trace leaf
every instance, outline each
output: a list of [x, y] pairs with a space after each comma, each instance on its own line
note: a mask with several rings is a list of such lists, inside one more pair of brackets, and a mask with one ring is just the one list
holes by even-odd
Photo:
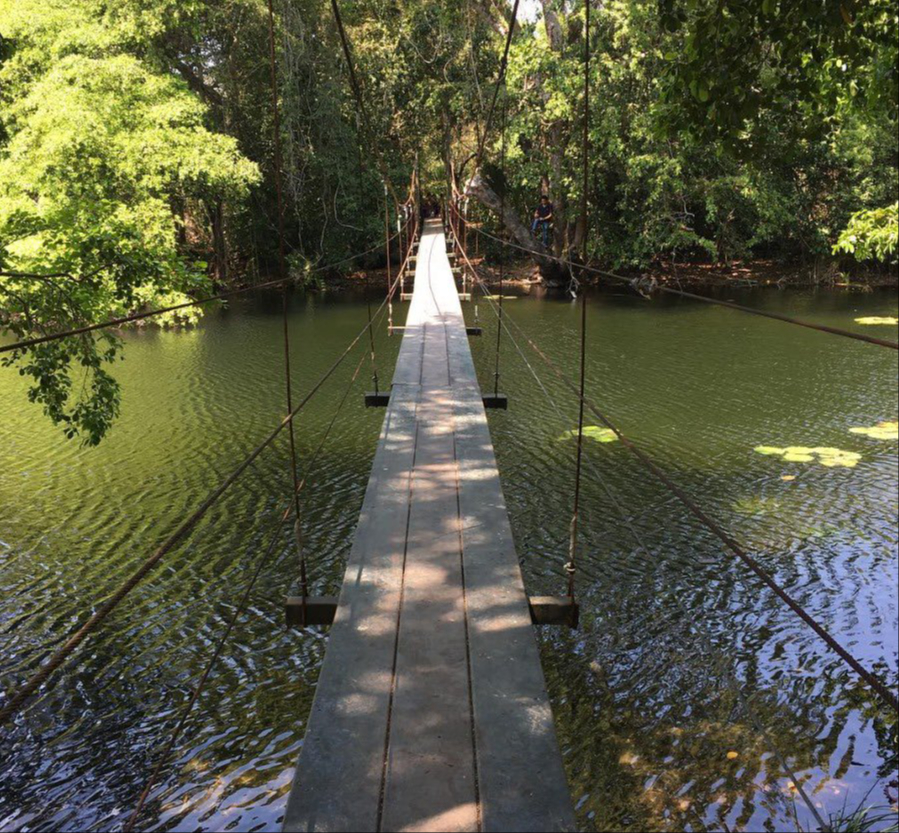
[[795, 446], [784, 448], [780, 448], [765, 446], [757, 446], [755, 451], [766, 456], [781, 456], [785, 462], [796, 463], [810, 463], [817, 462], [821, 465], [828, 468], [842, 467], [847, 468], [854, 468], [862, 458], [862, 454], [833, 447], [813, 447]]
[[868, 436], [873, 439], [886, 440], [895, 440], [899, 439], [899, 422], [893, 421], [885, 421], [871, 427], [856, 427], [850, 428], [850, 433]]
[[[597, 426], [585, 426], [583, 430], [584, 436], [601, 443], [608, 443], [615, 442], [618, 438], [614, 431], [610, 429]], [[577, 438], [578, 434], [577, 428], [563, 433], [558, 439], [564, 440]]]

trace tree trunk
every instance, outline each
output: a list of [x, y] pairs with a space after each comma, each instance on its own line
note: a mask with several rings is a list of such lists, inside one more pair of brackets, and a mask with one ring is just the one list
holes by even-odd
[[227, 245], [224, 226], [224, 214], [222, 202], [217, 199], [210, 213], [213, 249], [213, 277], [215, 286], [219, 286], [227, 282]]
[[546, 285], [553, 287], [567, 286], [570, 278], [567, 268], [552, 257], [539, 241], [534, 238], [529, 227], [523, 224], [513, 209], [506, 204], [501, 215], [502, 200], [477, 171], [469, 180], [465, 189], [465, 195], [473, 197], [499, 217], [503, 226], [517, 243], [528, 251], [537, 266]]

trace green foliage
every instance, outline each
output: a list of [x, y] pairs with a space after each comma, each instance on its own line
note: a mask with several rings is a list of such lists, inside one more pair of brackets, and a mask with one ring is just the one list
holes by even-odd
[[895, 50], [899, 24], [892, 0], [760, 0], [739, 0], [722, 4], [716, 0], [664, 1], [660, 4], [661, 100], [665, 104], [660, 126], [669, 136], [687, 133], [702, 140], [741, 145], [745, 155], [764, 153], [762, 122], [773, 117], [796, 139], [813, 139], [824, 134], [834, 113], [857, 102], [863, 106], [895, 105], [897, 90]]
[[[18, 337], [71, 327], [178, 299], [276, 269], [278, 244], [267, 4], [258, 0], [0, 0], [0, 270], [19, 275], [0, 277], [0, 326]], [[587, 248], [592, 258], [614, 268], [644, 268], [658, 261], [718, 261], [758, 257], [810, 263], [833, 257], [834, 246], [861, 259], [896, 260], [895, 196], [899, 186], [896, 44], [899, 20], [891, 0], [734, 0], [609, 0], [592, 8]], [[472, 175], [507, 30], [509, 8], [504, 3], [349, 0], [341, 4], [371, 130], [364, 130], [327, 0], [275, 0], [276, 60], [281, 115], [287, 247], [292, 273], [306, 280], [312, 268], [372, 249], [384, 233], [385, 199], [379, 160], [401, 201], [416, 157], [424, 191], [442, 195]], [[505, 84], [486, 145], [484, 174], [524, 220], [544, 190], [553, 196], [558, 250], [575, 245], [582, 182], [584, 0], [541, 3], [537, 21], [518, 21]], [[32, 397], [71, 433], [98, 442], [117, 408], [117, 388], [105, 367], [121, 351], [118, 341], [86, 337], [13, 358], [34, 381]], [[507, 124], [505, 175], [498, 166], [501, 121]], [[374, 251], [346, 266], [383, 265], [383, 252]], [[480, 208], [478, 217], [496, 230], [496, 219]], [[194, 315], [166, 323], [192, 323]]]
[[[615, 267], [644, 267], [659, 259], [727, 262], [748, 257], [811, 260], [829, 257], [838, 233], [855, 211], [892, 200], [899, 186], [896, 149], [897, 115], [895, 44], [899, 31], [895, 10], [883, 0], [868, 4], [752, 2], [720, 3], [709, 0], [659, 4], [645, 0], [610, 0], [594, 13], [591, 45], [590, 214], [589, 250], [596, 259]], [[583, 4], [555, 12], [563, 35], [553, 46], [541, 21], [515, 39], [510, 60], [507, 195], [526, 217], [542, 188], [552, 192], [561, 234], [570, 240], [581, 190]], [[498, 139], [491, 148], [494, 160], [499, 152]]]
[[836, 833], [881, 833], [899, 833], [899, 825], [895, 808], [886, 805], [864, 806], [850, 812], [846, 809], [829, 817], [828, 829]]
[[[4, 141], [0, 149], [0, 266], [9, 273], [0, 278], [0, 328], [20, 338], [77, 327], [144, 308], [178, 303], [209, 287], [205, 262], [192, 257], [183, 240], [190, 213], [186, 206], [243, 199], [259, 177], [255, 166], [240, 154], [234, 139], [208, 130], [206, 108], [183, 82], [135, 55], [120, 53], [121, 43], [133, 38], [133, 27], [113, 28], [102, 4], [88, 0], [73, 2], [0, 1], [0, 24], [11, 47], [1, 69]], [[14, 353], [9, 361], [35, 382], [28, 393], [67, 434], [91, 444], [99, 442], [119, 409], [118, 384], [104, 367], [116, 359], [122, 344], [114, 337], [87, 335]], [[196, 321], [197, 312], [165, 318], [160, 324]]]
[[852, 254], [858, 260], [896, 261], [897, 249], [899, 245], [899, 202], [885, 208], [864, 210], [853, 214], [847, 226], [840, 235], [833, 251]]

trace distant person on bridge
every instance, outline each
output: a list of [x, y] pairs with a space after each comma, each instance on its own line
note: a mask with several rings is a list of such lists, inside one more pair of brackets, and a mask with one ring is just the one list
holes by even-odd
[[553, 205], [547, 195], [541, 195], [540, 202], [535, 211], [532, 226], [532, 232], [536, 235], [540, 230], [540, 237], [545, 248], [548, 248], [550, 239], [553, 219]]

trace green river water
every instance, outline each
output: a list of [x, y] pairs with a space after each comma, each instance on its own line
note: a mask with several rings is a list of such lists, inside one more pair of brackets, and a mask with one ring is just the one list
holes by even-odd
[[[579, 823], [584, 830], [815, 830], [819, 824], [786, 772], [790, 771], [822, 818], [863, 805], [896, 806], [896, 717], [875, 702], [820, 640], [695, 522], [618, 442], [587, 444], [579, 586], [583, 614], [581, 630], [539, 629], [542, 658]], [[702, 304], [604, 294], [590, 298], [588, 384], [590, 396], [858, 657], [896, 686], [899, 663], [897, 580], [897, 442], [850, 432], [898, 418], [896, 352]], [[192, 330], [128, 332], [125, 360], [114, 369], [123, 386], [123, 413], [106, 440], [94, 450], [67, 441], [25, 397], [26, 381], [0, 367], [0, 678], [6, 692], [32, 672], [83, 618], [145, 558], [278, 421], [284, 412], [279, 298], [264, 295], [232, 303]], [[115, 830], [123, 826], [178, 714], [249, 578], [289, 488], [285, 437], [274, 444], [209, 513], [185, 545], [172, 552], [0, 741], [0, 830]], [[278, 830], [327, 640], [326, 630], [286, 631], [281, 599], [296, 586], [296, 558], [285, 533], [145, 810], [141, 830]], [[545, 396], [512, 344], [503, 337], [500, 386], [511, 398], [508, 412], [490, 412], [490, 424], [527, 588], [531, 594], [563, 593], [574, 470], [576, 403], [529, 348], [521, 347], [547, 389]], [[384, 413], [361, 405], [371, 368], [367, 364], [312, 472], [304, 498], [305, 532], [315, 592], [337, 592]], [[367, 320], [363, 297], [331, 294], [293, 297], [291, 311], [295, 397], [308, 389]], [[746, 290], [725, 298], [894, 339], [896, 327], [859, 327], [856, 317], [897, 315], [897, 294]], [[506, 312], [573, 377], [576, 372], [578, 310], [563, 298], [520, 297], [506, 302]], [[361, 353], [356, 353], [303, 412], [297, 428], [301, 460], [308, 459], [332, 416]], [[860, 455], [852, 467], [757, 453], [757, 446], [835, 448]], [[497, 323], [482, 301], [483, 338], [470, 340], [483, 387], [491, 385]], [[400, 340], [377, 331], [381, 379], [390, 378]]]

